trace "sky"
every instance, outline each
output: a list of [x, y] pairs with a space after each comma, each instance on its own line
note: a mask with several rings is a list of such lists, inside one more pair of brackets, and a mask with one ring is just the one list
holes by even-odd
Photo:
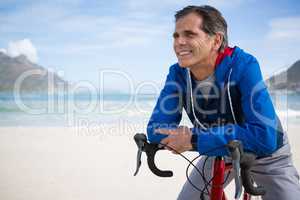
[[71, 83], [86, 82], [92, 84], [96, 87], [103, 84], [107, 89], [121, 91], [144, 88], [159, 90], [164, 81], [170, 65], [175, 64], [177, 60], [172, 48], [174, 25], [174, 15], [176, 11], [188, 5], [201, 5], [206, 4], [214, 6], [221, 11], [228, 24], [229, 46], [238, 46], [256, 57], [260, 63], [263, 74], [265, 78], [284, 69], [292, 64], [300, 58], [300, 1], [296, 0], [261, 1], [257, 0], [233, 0], [229, 1], [221, 0], [204, 1], [162, 0], [112, 0], [108, 1], [100, 0], [54, 0], [50, 1], [24, 0], [0, 0], [0, 51], [13, 57], [24, 53], [31, 61], [58, 73]]

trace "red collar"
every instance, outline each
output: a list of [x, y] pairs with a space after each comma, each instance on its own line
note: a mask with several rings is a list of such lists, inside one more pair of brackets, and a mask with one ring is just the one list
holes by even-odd
[[234, 48], [228, 47], [226, 47], [223, 51], [219, 53], [217, 58], [216, 61], [215, 66], [218, 66], [226, 56], [231, 56], [234, 50]]

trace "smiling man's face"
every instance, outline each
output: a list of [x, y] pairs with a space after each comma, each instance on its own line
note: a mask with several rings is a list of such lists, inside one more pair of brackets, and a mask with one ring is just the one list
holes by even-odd
[[208, 63], [212, 53], [214, 52], [213, 45], [214, 47], [214, 36], [210, 36], [201, 29], [202, 25], [202, 17], [201, 17], [195, 13], [191, 13], [177, 20], [174, 35], [173, 33], [174, 42], [173, 44], [174, 50], [178, 59], [178, 62], [181, 67], [187, 67], [191, 69], [196, 67], [200, 67]]

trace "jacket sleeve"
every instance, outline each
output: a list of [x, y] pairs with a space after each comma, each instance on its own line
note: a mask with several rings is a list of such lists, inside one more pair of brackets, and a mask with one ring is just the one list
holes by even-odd
[[176, 68], [176, 66], [171, 66], [164, 86], [160, 94], [153, 111], [151, 117], [147, 126], [147, 130], [148, 140], [152, 143], [159, 143], [162, 139], [167, 136], [157, 133], [155, 133], [155, 129], [160, 128], [177, 128], [181, 120], [182, 116], [182, 91], [181, 87], [176, 80], [176, 78], [178, 75]]
[[192, 129], [193, 134], [198, 134], [198, 151], [202, 154], [213, 156], [221, 155], [219, 156], [228, 155], [226, 148], [217, 148], [227, 144], [231, 140], [236, 139], [242, 141], [244, 149], [249, 152], [252, 152], [259, 156], [266, 156], [271, 154], [276, 150], [277, 144], [277, 126], [278, 122], [270, 96], [264, 83], [262, 77], [259, 65], [255, 58], [251, 58], [246, 65], [243, 72], [239, 76], [242, 78], [237, 79], [237, 85], [241, 93], [241, 101], [243, 113], [246, 121], [242, 124], [228, 124], [228, 125], [210, 128], [206, 131], [195, 128]]

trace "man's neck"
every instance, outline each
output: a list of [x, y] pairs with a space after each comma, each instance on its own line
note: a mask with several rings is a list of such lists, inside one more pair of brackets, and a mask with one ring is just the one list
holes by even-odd
[[202, 64], [197, 65], [190, 68], [191, 71], [193, 76], [196, 80], [203, 80], [210, 76], [210, 75], [214, 73], [215, 69], [216, 60], [218, 55], [218, 53], [217, 53], [213, 55], [212, 55], [210, 59], [208, 59], [208, 61]]

